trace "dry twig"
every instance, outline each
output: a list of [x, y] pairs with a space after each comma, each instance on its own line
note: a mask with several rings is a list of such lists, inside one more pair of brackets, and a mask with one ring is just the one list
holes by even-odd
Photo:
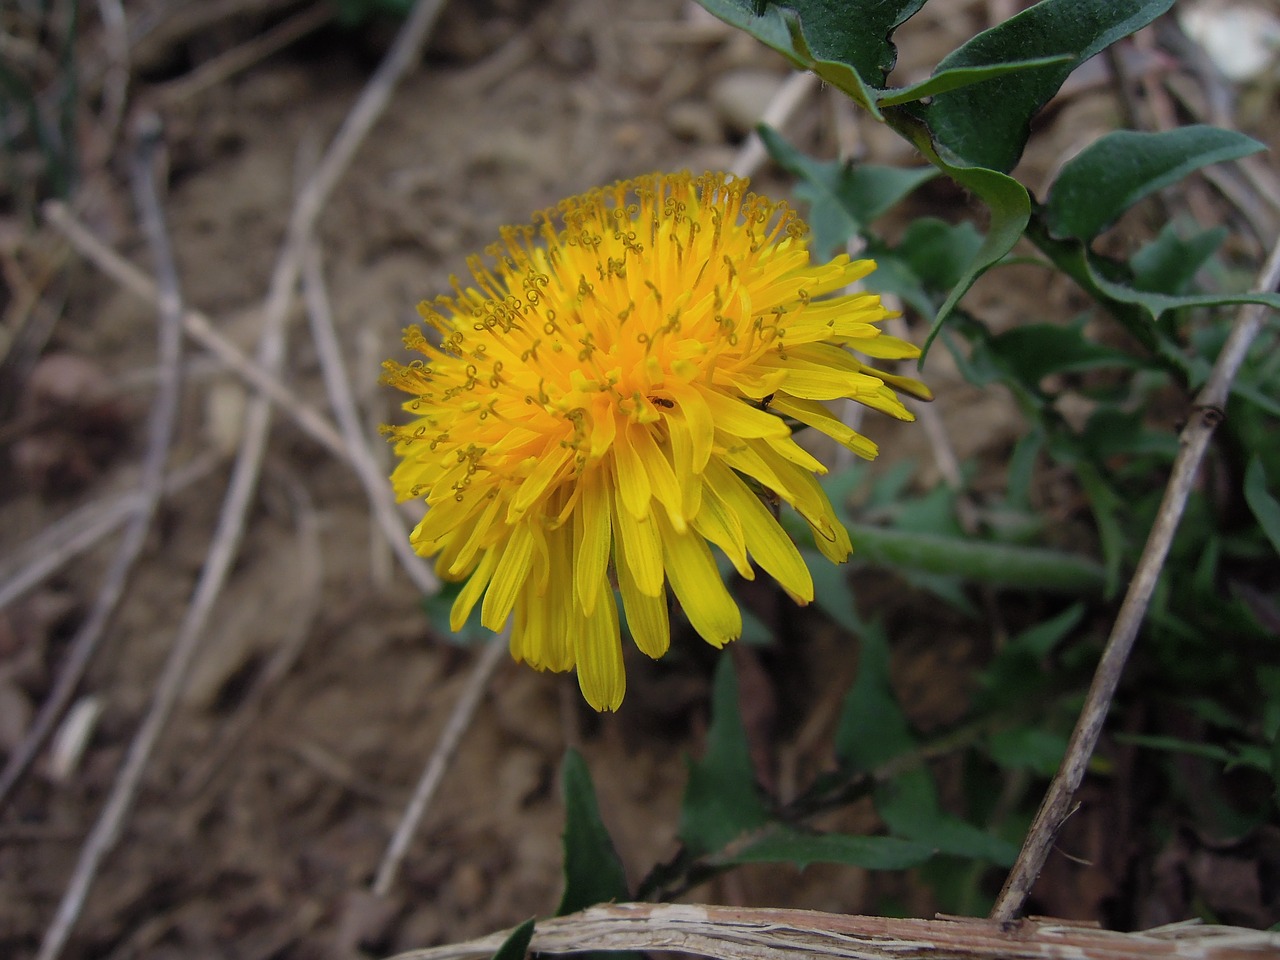
[[306, 252], [304, 266], [304, 292], [313, 335], [331, 405], [336, 416], [346, 444], [351, 464], [365, 490], [372, 512], [405, 572], [420, 591], [430, 596], [439, 590], [439, 582], [425, 560], [414, 551], [402, 515], [397, 511], [392, 490], [366, 443], [335, 331], [331, 308], [323, 276], [318, 248], [312, 243]]
[[410, 843], [457, 749], [462, 737], [472, 720], [488, 682], [507, 650], [509, 633], [505, 631], [492, 640], [478, 658], [432, 754], [423, 770], [414, 792], [379, 866], [372, 889], [375, 895], [384, 896], [389, 892]]
[[[1067, 816], [1093, 751], [1188, 499], [1214, 430], [1223, 418], [1232, 383], [1250, 347], [1263, 325], [1267, 308], [1260, 304], [1245, 304], [1207, 382], [1193, 402], [1193, 415], [1181, 433], [1179, 450], [1157, 516], [1114, 625], [1062, 763], [1043, 800], [1017, 860], [1006, 881], [990, 917], [996, 921], [1010, 920], [1019, 912], [1042, 869], [1057, 834]], [[1259, 277], [1255, 292], [1274, 291], [1280, 283], [1280, 242], [1276, 243]]]
[[159, 286], [158, 383], [149, 418], [148, 440], [139, 486], [139, 497], [118, 549], [90, 611], [72, 641], [53, 688], [34, 721], [0, 773], [0, 810], [35, 758], [72, 699], [118, 607], [153, 520], [163, 492], [164, 474], [177, 420], [181, 384], [182, 308], [178, 279], [154, 181], [154, 159], [159, 140], [158, 118], [146, 117], [140, 126], [139, 145], [133, 164], [133, 186], [140, 219], [155, 259]]
[[[1177, 924], [1139, 933], [1123, 934], [1063, 921], [1037, 919], [1003, 923], [974, 919], [902, 919], [843, 915], [804, 910], [703, 905], [630, 903], [593, 907], [575, 914], [539, 922], [529, 948], [538, 954], [559, 954], [593, 950], [653, 950], [683, 953], [725, 960], [794, 960], [810, 956], [827, 960], [1118, 960], [1254, 960], [1273, 956], [1280, 947], [1280, 934], [1226, 927]], [[506, 930], [477, 940], [401, 953], [392, 960], [478, 960], [492, 956], [512, 932]]]

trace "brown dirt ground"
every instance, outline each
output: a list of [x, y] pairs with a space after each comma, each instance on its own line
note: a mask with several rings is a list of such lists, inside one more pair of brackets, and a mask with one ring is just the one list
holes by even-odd
[[[553, 910], [560, 887], [558, 763], [567, 744], [585, 751], [615, 843], [634, 878], [671, 853], [687, 753], [699, 749], [712, 657], [700, 655], [662, 666], [633, 660], [629, 696], [618, 715], [596, 718], [581, 706], [573, 679], [503, 664], [411, 851], [392, 896], [379, 905], [364, 890], [467, 675], [473, 654], [430, 632], [413, 590], [378, 539], [355, 476], [286, 421], [278, 419], [243, 550], [215, 611], [190, 682], [150, 767], [122, 840], [93, 888], [68, 956], [290, 958], [384, 953], [486, 933]], [[326, 209], [319, 226], [340, 335], [369, 427], [394, 415], [396, 398], [375, 383], [381, 357], [393, 355], [418, 300], [435, 294], [505, 224], [597, 183], [665, 167], [724, 168], [741, 139], [709, 92], [738, 70], [785, 75], [786, 65], [742, 36], [689, 25], [682, 1], [489, 0], [449, 6], [426, 61], [410, 75]], [[330, 27], [243, 73], [164, 107], [169, 173], [165, 209], [187, 299], [249, 353], [256, 343], [256, 318], [292, 201], [299, 156], [327, 142], [362, 87], [393, 29], [385, 25], [354, 33]], [[42, 759], [0, 823], [0, 953], [19, 959], [34, 952], [150, 695], [201, 568], [227, 480], [226, 463], [166, 502], [120, 612], [81, 692], [103, 708], [80, 764], [60, 781]], [[16, 545], [72, 510], [136, 483], [154, 360], [154, 310], [81, 261], [71, 263], [65, 305], [47, 351], [75, 355], [117, 389], [92, 437], [68, 433], [51, 473], [14, 474], [4, 486], [4, 542]], [[0, 749], [8, 750], [49, 686], [66, 641], [93, 597], [115, 542], [109, 537], [0, 614]], [[867, 574], [859, 595], [884, 610], [897, 643], [895, 674], [915, 721], [936, 728], [961, 711], [968, 667], [988, 653], [1001, 624], [976, 627], [921, 603], [890, 576]], [[802, 649], [768, 661], [781, 702], [766, 752], [782, 790], [822, 766], [836, 705], [856, 670], [856, 647], [807, 618]], [[890, 903], [924, 916], [934, 909], [926, 889], [900, 877], [871, 879], [856, 869], [751, 869], [695, 891], [696, 899], [872, 913]], [[940, 351], [926, 370], [957, 453], [998, 470], [1019, 426], [1006, 396], [964, 387]], [[234, 441], [242, 386], [192, 349], [175, 464]], [[94, 231], [148, 270], [151, 261], [134, 222], [120, 149], [86, 172], [81, 210]], [[1087, 88], [1055, 106], [1026, 163], [1028, 181], [1037, 186], [1067, 151], [1117, 122], [1114, 98]], [[134, 99], [253, 34], [262, 19], [246, 15], [198, 35], [137, 46]], [[1035, 271], [983, 281], [971, 302], [996, 320], [1069, 315], [1083, 304], [1071, 288]], [[906, 78], [983, 24], [985, 4], [936, 0], [902, 35]], [[914, 458], [924, 487], [937, 481], [921, 430], [869, 420], [887, 465]], [[287, 378], [311, 404], [328, 413], [315, 351], [300, 315], [291, 330]], [[835, 99], [824, 91], [787, 128], [793, 139], [830, 153]], [[298, 629], [306, 645], [295, 667], [254, 700], [267, 658]], [[910, 159], [900, 143], [859, 121], [860, 153], [880, 163]], [[913, 203], [919, 212], [960, 215], [965, 198], [937, 185]], [[1102, 894], [1093, 888], [1053, 903], [1055, 910], [1091, 916]], [[848, 829], [868, 826], [868, 811], [854, 808], [838, 820]], [[255, 710], [244, 734], [230, 739], [231, 720]], [[131, 18], [164, 5], [125, 3]], [[785, 189], [768, 171], [757, 184]]]

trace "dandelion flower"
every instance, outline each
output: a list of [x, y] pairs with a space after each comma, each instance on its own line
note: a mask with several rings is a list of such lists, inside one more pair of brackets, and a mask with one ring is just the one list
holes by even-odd
[[597, 710], [617, 709], [626, 690], [617, 591], [630, 635], [645, 654], [658, 659], [669, 648], [668, 585], [697, 633], [717, 648], [740, 636], [741, 612], [718, 572], [712, 544], [749, 580], [759, 565], [799, 604], [813, 600], [814, 587], [804, 559], [760, 495], [788, 504], [807, 522], [822, 553], [835, 563], [847, 559], [852, 544], [815, 478], [825, 467], [793, 440], [789, 421], [812, 426], [866, 459], [876, 456], [875, 444], [834, 417], [822, 402], [846, 397], [902, 420], [913, 419], [893, 389], [928, 396], [921, 383], [872, 369], [854, 355], [893, 360], [918, 356], [917, 347], [881, 332], [877, 324], [892, 315], [875, 295], [837, 293], [875, 268], [870, 260], [811, 263], [803, 224], [786, 205], [748, 191], [745, 178], [687, 174], [642, 176], [565, 200], [527, 226], [502, 229], [500, 242], [468, 261], [474, 286], [453, 282], [454, 293], [418, 308], [433, 333], [406, 330], [404, 345], [424, 358], [385, 364], [385, 382], [408, 393], [409, 424], [385, 428], [401, 458], [391, 477], [398, 497], [424, 499], [428, 508], [411, 541], [445, 579], [465, 582], [451, 610], [452, 628], [459, 629], [479, 602], [483, 626], [500, 632], [511, 617], [512, 656], [539, 669], [576, 670], [583, 696]]

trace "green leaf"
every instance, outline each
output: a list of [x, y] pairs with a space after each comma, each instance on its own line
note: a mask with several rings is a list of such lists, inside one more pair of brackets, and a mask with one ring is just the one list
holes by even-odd
[[1265, 149], [1262, 144], [1238, 132], [1201, 125], [1194, 125], [1162, 132], [1113, 131], [1092, 144], [1065, 165], [1051, 187], [1044, 213], [1051, 233], [1058, 237], [1071, 237], [1087, 241], [1101, 233], [1139, 200], [1207, 165], [1234, 159]]
[[927, 770], [919, 769], [905, 774], [877, 789], [875, 795], [876, 810], [894, 834], [932, 846], [939, 853], [987, 861], [1002, 866], [1012, 865], [1018, 853], [1017, 846], [941, 810], [933, 781]]
[[1064, 55], [1051, 57], [1000, 63], [987, 66], [959, 67], [938, 72], [925, 80], [909, 86], [886, 91], [877, 98], [880, 107], [894, 106], [918, 101], [1019, 71], [1060, 64], [1071, 61], [1072, 57]]
[[769, 832], [732, 856], [729, 863], [790, 863], [802, 869], [811, 863], [834, 863], [859, 867], [870, 870], [897, 870], [910, 868], [927, 860], [934, 853], [931, 846], [894, 837], [833, 834], [807, 834], [785, 827]]
[[682, 807], [678, 835], [690, 854], [696, 856], [722, 848], [741, 834], [760, 828], [768, 821], [768, 813], [756, 786], [745, 732], [740, 713], [737, 684], [730, 656], [720, 657], [712, 694], [712, 718], [707, 737], [707, 749], [703, 760], [689, 762], [689, 778]]
[[1132, 286], [1136, 290], [1177, 295], [1186, 294], [1193, 284], [1195, 275], [1219, 248], [1229, 234], [1228, 228], [1222, 227], [1201, 231], [1186, 239], [1180, 237], [1174, 224], [1166, 224], [1157, 237], [1134, 254], [1128, 262], [1133, 273]]
[[834, 740], [835, 754], [842, 765], [856, 771], [870, 772], [891, 760], [914, 749], [915, 739], [890, 687], [888, 639], [880, 626], [872, 623], [862, 632], [859, 654], [858, 676], [844, 701]]
[[535, 927], [535, 918], [530, 918], [516, 927], [493, 956], [492, 960], [524, 960], [531, 942]]
[[1057, 770], [1066, 751], [1068, 741], [1066, 736], [1045, 730], [1033, 728], [1016, 728], [992, 734], [988, 740], [988, 750], [993, 760], [1003, 768], [1012, 770], [1025, 769], [1043, 777], [1052, 777]]
[[[896, 29], [923, 6], [925, 0], [789, 0], [783, 3], [752, 0], [698, 0], [702, 6], [721, 19], [744, 30], [803, 66], [810, 67], [819, 60], [842, 65], [856, 73], [864, 86], [882, 88], [896, 62], [897, 50], [889, 40]], [[800, 27], [803, 39], [797, 44], [792, 23]]]
[[813, 234], [813, 247], [815, 258], [825, 261], [867, 226], [922, 183], [936, 176], [938, 171], [931, 167], [909, 169], [867, 164], [848, 164], [840, 162], [819, 162], [799, 152], [771, 129], [761, 124], [757, 131], [769, 152], [780, 166], [798, 179], [796, 195], [810, 205], [808, 222]]
[[1038, 393], [1040, 383], [1044, 377], [1055, 373], [1078, 372], [1107, 367], [1132, 368], [1140, 364], [1131, 354], [1084, 339], [1081, 323], [1066, 327], [1044, 324], [1029, 324], [1017, 327], [990, 339], [988, 345], [994, 357], [1029, 389]]
[[1261, 460], [1256, 455], [1251, 459], [1246, 471], [1244, 489], [1246, 501], [1274, 550], [1280, 553], [1280, 502], [1267, 490], [1267, 477]]
[[1051, 65], [1025, 70], [938, 95], [922, 113], [938, 146], [964, 165], [1006, 172], [1017, 164], [1029, 134], [1031, 119], [1054, 95], [1075, 68], [1111, 44], [1145, 26], [1172, 6], [1174, 0], [1045, 0], [966, 42], [938, 63], [937, 73], [963, 67], [984, 67], [1039, 58], [1070, 57]]
[[960, 282], [968, 265], [974, 261], [985, 239], [970, 222], [964, 222], [953, 225], [935, 218], [924, 217], [912, 221], [903, 234], [898, 251], [927, 289], [935, 291], [946, 291]]
[[562, 773], [562, 787], [566, 811], [566, 821], [563, 839], [565, 888], [555, 915], [560, 916], [580, 910], [595, 904], [627, 900], [629, 895], [625, 874], [610, 837], [601, 819], [590, 772], [577, 750], [569, 749], [565, 755]]
[[913, 533], [863, 525], [849, 525], [849, 532], [855, 548], [855, 558], [875, 564], [909, 568], [931, 573], [959, 575], [970, 581], [1006, 587], [1069, 593], [1091, 594], [1101, 590], [1104, 582], [1103, 571], [1096, 562], [1088, 558], [1044, 548], [1025, 547], [923, 533]]
[[1114, 737], [1117, 741], [1151, 749], [1197, 757], [1221, 763], [1228, 767], [1240, 765], [1271, 774], [1269, 758], [1259, 750], [1229, 749], [1213, 744], [1184, 740], [1176, 737], [1117, 733]]

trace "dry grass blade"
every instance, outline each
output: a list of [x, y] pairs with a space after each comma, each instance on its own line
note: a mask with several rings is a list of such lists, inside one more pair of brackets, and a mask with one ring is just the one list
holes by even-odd
[[435, 594], [439, 588], [439, 582], [424, 559], [413, 550], [403, 517], [397, 511], [391, 487], [366, 444], [335, 331], [331, 308], [324, 281], [318, 250], [313, 243], [307, 251], [304, 266], [304, 293], [314, 339], [330, 401], [346, 443], [350, 461], [365, 490], [374, 516], [406, 574], [423, 594]]
[[[1249, 349], [1262, 328], [1267, 308], [1259, 303], [1244, 306], [1206, 384], [1194, 400], [1192, 415], [1180, 437], [1180, 447], [1159, 510], [1106, 646], [1060, 768], [1051, 783], [1017, 859], [1001, 891], [990, 917], [998, 922], [1012, 919], [1022, 908], [1071, 806], [1099, 737], [1126, 662], [1131, 651], [1214, 430], [1223, 417], [1231, 385]], [[1254, 288], [1257, 292], [1274, 291], [1280, 283], [1280, 240], [1273, 248]]]
[[[1139, 933], [1123, 934], [1068, 922], [1038, 919], [1003, 923], [971, 919], [902, 919], [845, 915], [803, 910], [705, 905], [631, 903], [592, 907], [579, 913], [538, 922], [530, 947], [532, 953], [559, 954], [593, 950], [660, 950], [728, 960], [793, 960], [797, 957], [821, 957], [836, 960], [1068, 960], [1173, 960], [1253, 960], [1274, 955], [1280, 947], [1280, 934], [1235, 928], [1180, 924]], [[507, 930], [481, 939], [398, 954], [393, 960], [478, 960], [492, 956], [511, 932]]]
[[[15, 549], [0, 565], [0, 610], [14, 602], [74, 558], [89, 549], [136, 514], [146, 495], [138, 491], [89, 503], [46, 528], [36, 537]], [[210, 474], [223, 460], [218, 452], [208, 452], [165, 476], [161, 496], [170, 497]]]
[[155, 187], [153, 167], [159, 136], [158, 121], [153, 117], [145, 119], [133, 171], [134, 194], [143, 228], [154, 256], [160, 292], [157, 388], [149, 416], [148, 439], [140, 481], [139, 500], [89, 614], [73, 638], [52, 691], [19, 746], [12, 752], [0, 776], [0, 810], [6, 802], [68, 707], [117, 609], [134, 566], [140, 554], [163, 492], [164, 473], [177, 421], [181, 380], [182, 307], [176, 270]]

